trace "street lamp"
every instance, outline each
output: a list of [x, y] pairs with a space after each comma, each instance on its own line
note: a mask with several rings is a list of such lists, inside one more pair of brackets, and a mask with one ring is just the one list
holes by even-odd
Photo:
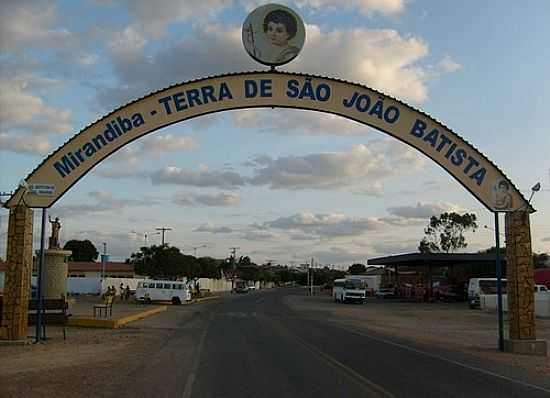
[[197, 255], [197, 249], [204, 248], [208, 247], [207, 246], [206, 244], [202, 244], [202, 245], [196, 247], [192, 247], [194, 251], [194, 256], [196, 259]]
[[533, 197], [536, 192], [540, 191], [541, 187], [541, 186], [540, 182], [537, 182], [531, 189], [531, 194], [528, 201], [528, 203], [529, 205]]

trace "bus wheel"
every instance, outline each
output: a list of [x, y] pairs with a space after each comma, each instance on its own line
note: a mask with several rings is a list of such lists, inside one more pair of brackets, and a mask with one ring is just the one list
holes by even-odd
[[173, 297], [172, 300], [172, 304], [175, 305], [180, 305], [181, 303], [181, 301], [179, 297]]

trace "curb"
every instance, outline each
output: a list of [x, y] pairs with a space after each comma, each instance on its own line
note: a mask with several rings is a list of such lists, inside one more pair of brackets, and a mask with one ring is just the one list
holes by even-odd
[[105, 319], [83, 318], [69, 318], [68, 326], [98, 328], [117, 329], [127, 324], [156, 314], [167, 310], [167, 306], [160, 306], [155, 308], [144, 311], [124, 317], [116, 319]]
[[208, 300], [220, 298], [220, 296], [208, 296], [210, 297], [198, 298], [200, 299], [195, 299], [188, 303], [188, 304], [199, 303], [203, 301], [207, 301]]

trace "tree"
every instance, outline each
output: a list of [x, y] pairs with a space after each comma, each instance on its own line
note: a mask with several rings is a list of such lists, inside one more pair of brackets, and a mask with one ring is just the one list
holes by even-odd
[[463, 233], [470, 230], [473, 232], [479, 227], [476, 222], [477, 218], [474, 213], [466, 213], [462, 215], [455, 212], [445, 212], [438, 217], [432, 216], [428, 225], [424, 231], [426, 236], [421, 241], [418, 248], [421, 253], [445, 252], [446, 253], [453, 252], [457, 249], [468, 247]]
[[545, 268], [549, 266], [547, 264], [550, 257], [548, 253], [533, 253], [533, 258], [534, 268], [538, 269], [539, 268]]
[[348, 272], [352, 275], [358, 275], [363, 273], [366, 272], [366, 268], [365, 265], [357, 263], [352, 265], [348, 268]]
[[90, 240], [69, 240], [63, 247], [64, 250], [70, 250], [73, 252], [69, 258], [70, 261], [87, 261], [85, 262], [94, 261], [97, 259], [99, 254], [96, 248]]

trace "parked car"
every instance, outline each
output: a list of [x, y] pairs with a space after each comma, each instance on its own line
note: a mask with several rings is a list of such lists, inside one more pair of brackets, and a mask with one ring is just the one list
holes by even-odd
[[537, 284], [536, 283], [534, 290], [535, 293], [550, 293], [550, 291], [545, 285]]
[[375, 297], [383, 299], [388, 298], [394, 298], [395, 296], [395, 292], [393, 288], [381, 288], [377, 290], [375, 294]]

